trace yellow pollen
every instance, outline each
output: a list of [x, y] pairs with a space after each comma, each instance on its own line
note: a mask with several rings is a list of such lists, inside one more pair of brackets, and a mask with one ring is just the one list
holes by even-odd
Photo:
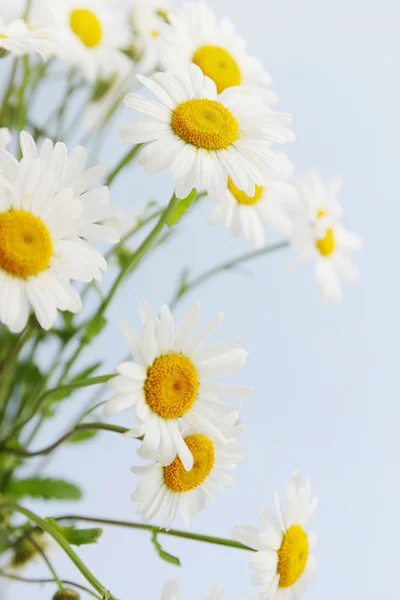
[[90, 10], [82, 8], [73, 10], [70, 15], [70, 26], [73, 32], [79, 37], [83, 44], [90, 48], [93, 48], [99, 45], [103, 37], [102, 26], [97, 16]]
[[158, 37], [160, 36], [160, 32], [156, 30], [152, 30], [151, 34], [153, 38], [154, 37]]
[[24, 279], [38, 274], [49, 267], [53, 251], [53, 247], [50, 233], [43, 221], [38, 217], [27, 211], [13, 209], [0, 214], [0, 268], [13, 275]]
[[215, 457], [213, 442], [206, 436], [202, 434], [194, 434], [185, 438], [185, 442], [193, 455], [194, 463], [190, 471], [185, 470], [178, 455], [170, 465], [164, 468], [164, 480], [167, 487], [175, 492], [187, 492], [201, 485], [208, 477], [214, 465]]
[[239, 125], [235, 117], [224, 105], [217, 101], [202, 98], [204, 99], [191, 99], [178, 104], [173, 113], [171, 123], [172, 128], [177, 135], [186, 142], [191, 144], [199, 148], [204, 148], [208, 150], [221, 150], [226, 148], [235, 142], [239, 137]]
[[147, 403], [154, 412], [166, 419], [175, 419], [184, 415], [193, 405], [197, 396], [199, 385], [197, 370], [190, 359], [183, 355], [173, 353], [158, 357], [148, 369], [144, 386], [145, 398]]
[[336, 246], [335, 241], [334, 233], [332, 228], [328, 228], [325, 235], [323, 238], [316, 240], [316, 246], [322, 256], [327, 257], [331, 255], [334, 251]]
[[260, 200], [264, 190], [263, 186], [255, 185], [255, 192], [254, 196], [248, 196], [244, 191], [239, 189], [229, 177], [228, 180], [228, 188], [236, 200], [238, 204], [251, 205], [255, 205]]
[[326, 216], [326, 211], [322, 209], [319, 209], [317, 213], [317, 217], [318, 219], [323, 217]]
[[156, 9], [156, 15], [166, 23], [169, 23], [168, 15], [167, 11], [162, 9], [158, 9], [157, 11]]
[[3, 35], [5, 34], [0, 34], [0, 39], [5, 39], [9, 36]]
[[309, 547], [307, 534], [301, 526], [297, 525], [293, 525], [288, 529], [284, 535], [282, 543], [278, 551], [278, 562], [277, 571], [279, 575], [279, 588], [289, 588], [300, 578], [304, 571], [307, 563], [309, 551]]
[[241, 72], [237, 63], [228, 51], [221, 47], [213, 45], [203, 45], [197, 49], [192, 58], [192, 62], [200, 67], [205, 75], [211, 78], [216, 84], [218, 93], [222, 93], [227, 88], [233, 86], [240, 86], [242, 79]]

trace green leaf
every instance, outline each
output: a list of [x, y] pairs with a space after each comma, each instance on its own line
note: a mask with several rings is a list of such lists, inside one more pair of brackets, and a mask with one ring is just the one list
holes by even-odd
[[173, 213], [167, 222], [170, 227], [176, 224], [180, 220], [197, 198], [197, 192], [194, 188], [189, 195], [185, 198], [180, 200], [177, 205]]
[[158, 554], [160, 558], [168, 562], [178, 566], [181, 566], [180, 559], [164, 551], [158, 541], [157, 536], [157, 532], [153, 530], [152, 537], [152, 541]]
[[15, 479], [11, 481], [6, 490], [6, 496], [18, 499], [22, 497], [27, 497], [47, 499], [72, 500], [79, 500], [82, 496], [82, 492], [76, 485], [66, 481], [48, 478], [33, 477], [24, 479]]
[[99, 432], [95, 430], [88, 430], [86, 431], [79, 431], [68, 439], [68, 443], [80, 443], [91, 439], [96, 436]]
[[107, 324], [107, 319], [102, 315], [98, 315], [91, 320], [88, 324], [85, 331], [84, 336], [84, 340], [86, 344], [90, 344], [93, 339], [98, 336]]
[[53, 518], [48, 518], [45, 520], [60, 532], [69, 544], [78, 546], [88, 544], [96, 543], [102, 534], [103, 530], [100, 528], [78, 529], [75, 526], [67, 527], [60, 526]]
[[71, 379], [71, 383], [72, 383], [88, 378], [100, 367], [102, 363], [99, 361], [87, 367], [80, 372]]
[[116, 257], [119, 265], [121, 269], [125, 269], [127, 265], [131, 259], [132, 255], [132, 252], [128, 249], [124, 247], [120, 247], [115, 250]]

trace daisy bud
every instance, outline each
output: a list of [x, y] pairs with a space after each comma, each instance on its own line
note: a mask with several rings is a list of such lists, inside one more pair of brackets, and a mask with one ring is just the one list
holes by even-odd
[[80, 595], [75, 591], [69, 588], [62, 589], [64, 590], [59, 591], [54, 595], [52, 600], [80, 600]]

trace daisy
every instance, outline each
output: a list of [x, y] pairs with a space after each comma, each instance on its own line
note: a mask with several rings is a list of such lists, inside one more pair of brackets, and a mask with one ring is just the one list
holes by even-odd
[[244, 366], [247, 354], [240, 346], [244, 340], [238, 339], [218, 343], [205, 349], [200, 347], [223, 320], [222, 313], [196, 334], [195, 330], [200, 318], [201, 306], [196, 302], [185, 312], [174, 332], [174, 322], [168, 306], [163, 305], [159, 318], [145, 299], [138, 304], [143, 326], [140, 338], [126, 322], [121, 325], [135, 362], [121, 363], [117, 369], [119, 375], [110, 382], [110, 386], [118, 392], [103, 408], [105, 416], [112, 416], [132, 406], [136, 409], [136, 426], [128, 435], [135, 437], [145, 436], [138, 453], [140, 457], [160, 461], [160, 467], [171, 464], [177, 453], [187, 471], [192, 469], [194, 460], [191, 451], [183, 439], [181, 431], [182, 420], [199, 432], [223, 443], [226, 439], [218, 424], [214, 423], [215, 417], [222, 414], [227, 407], [216, 400], [217, 396], [236, 398], [249, 395], [252, 389], [237, 385], [209, 382], [214, 379], [233, 375]]
[[132, 467], [132, 472], [141, 478], [131, 499], [137, 504], [136, 511], [144, 522], [148, 522], [158, 517], [162, 519], [161, 525], [169, 529], [179, 511], [186, 528], [189, 528], [191, 518], [204, 508], [207, 497], [212, 498], [215, 489], [222, 490], [225, 485], [232, 485], [234, 478], [231, 473], [243, 456], [244, 448], [236, 442], [236, 437], [243, 433], [243, 426], [236, 426], [238, 411], [232, 410], [220, 419], [219, 426], [224, 435], [226, 442], [217, 441], [202, 433], [189, 429], [183, 436], [184, 443], [193, 456], [194, 462], [193, 466], [188, 472], [177, 455], [170, 465], [163, 466], [158, 462], [139, 467]]
[[98, 78], [107, 80], [116, 74], [126, 74], [131, 67], [130, 60], [119, 50], [128, 44], [129, 38], [129, 32], [124, 19], [124, 12], [112, 3], [106, 0], [56, 0], [47, 0], [48, 16], [58, 31], [58, 44], [56, 50], [61, 59], [79, 67], [89, 82], [94, 82]]
[[[92, 235], [90, 214], [90, 193], [80, 195], [90, 178], [75, 179], [75, 188], [72, 181], [65, 185], [60, 177], [60, 163], [65, 160], [64, 179], [69, 180], [68, 174], [76, 171], [76, 155], [73, 151], [66, 160], [66, 147], [60, 143], [53, 148], [51, 142], [45, 141], [38, 154], [32, 137], [23, 132], [21, 136], [21, 145], [24, 156], [20, 162], [4, 149], [0, 149], [0, 320], [14, 332], [21, 332], [27, 324], [31, 306], [42, 328], [50, 329], [54, 323], [58, 310], [77, 312], [81, 309], [81, 299], [70, 283], [71, 279], [86, 282], [101, 278], [101, 272], [107, 268], [106, 262], [101, 254], [85, 240]], [[97, 218], [100, 212], [95, 208]]]
[[[161, 596], [161, 600], [180, 600], [180, 592], [178, 584], [176, 580], [170, 579], [172, 580], [168, 580], [163, 589]], [[219, 585], [213, 585], [211, 588], [206, 600], [222, 600], [223, 592], [223, 587]]]
[[155, 70], [160, 66], [161, 60], [160, 35], [163, 28], [169, 21], [171, 13], [174, 9], [168, 0], [136, 0], [133, 5], [131, 15], [131, 20], [132, 26], [135, 36], [133, 46], [134, 53], [139, 56], [139, 69], [143, 72], [150, 72]]
[[311, 257], [315, 257], [315, 273], [323, 300], [337, 302], [341, 300], [341, 292], [340, 277], [350, 282], [357, 282], [358, 270], [349, 255], [350, 251], [359, 250], [362, 246], [362, 242], [359, 236], [344, 229], [338, 221], [342, 211], [336, 197], [342, 184], [338, 178], [332, 178], [325, 187], [317, 171], [309, 171], [298, 183], [298, 192], [301, 203], [301, 208], [295, 222], [294, 234], [292, 244], [299, 254], [297, 262], [302, 263]]
[[305, 530], [305, 526], [315, 510], [318, 502], [316, 498], [311, 499], [310, 483], [308, 479], [303, 487], [300, 475], [297, 471], [286, 486], [286, 513], [284, 513], [277, 493], [274, 493], [278, 519], [264, 507], [260, 508], [260, 515], [266, 529], [261, 531], [253, 527], [245, 525], [237, 525], [233, 531], [233, 538], [256, 551], [250, 560], [250, 565], [255, 571], [252, 582], [260, 586], [260, 598], [271, 600], [290, 600], [294, 598], [298, 600], [302, 597], [307, 583], [313, 581], [316, 567], [315, 558], [310, 553], [316, 545], [317, 538], [315, 534], [308, 534]]
[[191, 65], [189, 74], [157, 73], [150, 78], [138, 76], [139, 80], [156, 95], [160, 102], [150, 101], [137, 94], [129, 94], [125, 100], [127, 106], [144, 114], [148, 118], [132, 121], [120, 129], [122, 142], [133, 144], [148, 142], [140, 154], [139, 161], [148, 173], [155, 173], [169, 167], [176, 182], [175, 194], [180, 198], [186, 197], [193, 188], [202, 188], [218, 196], [224, 194], [229, 176], [235, 185], [251, 196], [255, 194], [255, 185], [264, 185], [264, 177], [255, 160], [262, 166], [276, 168], [276, 159], [268, 144], [274, 142], [283, 143], [294, 139], [292, 132], [285, 127], [292, 121], [289, 114], [272, 112], [257, 94], [242, 93], [241, 89], [233, 88], [218, 95], [214, 81], [204, 76], [199, 66]]
[[286, 182], [293, 175], [293, 165], [284, 153], [277, 153], [278, 173], [268, 169], [264, 169], [264, 186], [256, 186], [255, 194], [250, 196], [236, 186], [229, 177], [228, 182], [228, 188], [223, 196], [209, 198], [216, 203], [215, 211], [209, 220], [209, 224], [214, 224], [224, 219], [236, 238], [243, 234], [253, 247], [263, 247], [265, 239], [263, 224], [268, 223], [284, 235], [290, 235], [292, 231], [292, 221], [285, 211], [284, 207], [293, 207], [296, 203], [297, 196], [295, 187]]
[[206, 76], [210, 77], [215, 83], [219, 93], [232, 86], [256, 87], [260, 84], [271, 84], [271, 76], [264, 71], [260, 60], [247, 54], [244, 40], [236, 34], [234, 26], [230, 19], [226, 18], [218, 20], [211, 8], [203, 2], [185, 3], [178, 15], [173, 14], [169, 16], [170, 26], [165, 26], [161, 32], [162, 50], [161, 54], [164, 68], [177, 70], [186, 68], [192, 63], [198, 65]]
[[8, 129], [6, 128], [0, 128], [0, 148], [5, 148], [10, 144], [12, 140], [11, 135]]
[[38, 27], [29, 27], [23, 20], [19, 19], [14, 20], [7, 24], [0, 17], [0, 57], [3, 52], [11, 52], [17, 57], [30, 54], [39, 54], [44, 61], [52, 54], [55, 45], [54, 38], [54, 33], [49, 29]]

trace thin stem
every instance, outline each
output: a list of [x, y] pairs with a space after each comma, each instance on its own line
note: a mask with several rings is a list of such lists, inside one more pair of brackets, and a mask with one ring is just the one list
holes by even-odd
[[107, 590], [91, 572], [71, 547], [62, 534], [49, 522], [43, 519], [31, 511], [14, 502], [8, 502], [6, 503], [0, 504], [0, 510], [8, 510], [14, 512], [18, 512], [24, 515], [31, 521], [35, 523], [44, 531], [48, 532], [60, 546], [92, 587], [103, 597], [109, 598], [109, 600], [117, 600], [114, 596], [110, 594]]
[[[3, 570], [0, 570], [0, 576], [23, 583], [32, 583], [43, 584], [54, 583], [54, 579], [45, 579], [23, 578], [15, 574], [7, 572]], [[73, 582], [69, 580], [62, 579], [60, 580], [62, 584], [74, 587], [83, 591], [95, 598], [99, 600], [102, 600], [100, 596], [99, 596], [91, 590], [80, 584]]]
[[24, 330], [20, 334], [16, 336], [10, 348], [6, 357], [0, 364], [0, 375], [2, 374], [6, 366], [14, 360], [18, 355], [25, 342], [29, 339], [29, 337], [33, 334], [34, 330], [29, 323]]
[[4, 116], [7, 110], [8, 103], [12, 93], [16, 74], [18, 65], [18, 59], [14, 58], [8, 82], [6, 86], [5, 91], [0, 108], [0, 123], [4, 122]]
[[226, 262], [218, 265], [209, 270], [206, 271], [186, 284], [178, 290], [169, 305], [171, 309], [176, 307], [178, 303], [185, 294], [191, 291], [210, 279], [222, 272], [230, 270], [244, 263], [260, 257], [264, 255], [272, 253], [289, 246], [289, 241], [282, 241], [270, 246], [267, 246], [258, 250], [252, 251], [237, 257]]
[[20, 448], [9, 447], [5, 444], [2, 448], [0, 445], [0, 450], [8, 453], [14, 455], [28, 458], [43, 455], [47, 455], [63, 443], [78, 433], [84, 431], [89, 431], [100, 430], [113, 432], [123, 434], [129, 431], [129, 429], [116, 425], [103, 423], [99, 422], [100, 423], [87, 423], [78, 425], [62, 436], [51, 445], [40, 450], [34, 451], [30, 451]]
[[121, 170], [122, 170], [132, 162], [142, 147], [142, 144], [137, 144], [130, 149], [122, 158], [108, 176], [106, 180], [105, 185], [109, 186], [113, 183], [114, 179], [118, 176]]
[[139, 523], [102, 518], [89, 517], [80, 515], [67, 515], [55, 518], [56, 521], [82, 521], [101, 524], [116, 526], [134, 529], [144, 530], [160, 534], [187, 539], [244, 550], [252, 551], [254, 550], [234, 540], [218, 537], [171, 529], [167, 530], [155, 526]]
[[36, 551], [40, 554], [47, 565], [54, 579], [58, 586], [60, 591], [64, 590], [63, 589], [63, 586], [56, 572], [46, 554], [39, 544], [34, 540], [33, 536], [28, 536], [28, 538], [33, 546], [35, 547]]

